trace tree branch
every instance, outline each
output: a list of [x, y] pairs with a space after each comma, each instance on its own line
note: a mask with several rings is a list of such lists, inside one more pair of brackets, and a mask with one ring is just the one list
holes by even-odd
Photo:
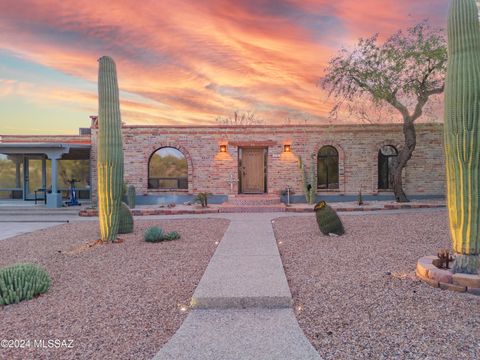
[[442, 94], [444, 91], [445, 84], [442, 84], [442, 86], [431, 90], [427, 92], [426, 91], [426, 96], [428, 97], [432, 95], [435, 95]]

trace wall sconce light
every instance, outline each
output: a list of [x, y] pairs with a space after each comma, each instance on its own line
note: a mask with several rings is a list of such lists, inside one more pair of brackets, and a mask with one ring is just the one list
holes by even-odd
[[224, 153], [227, 152], [227, 145], [220, 145], [220, 152]]
[[287, 144], [285, 144], [284, 147], [284, 152], [291, 152], [291, 145]]

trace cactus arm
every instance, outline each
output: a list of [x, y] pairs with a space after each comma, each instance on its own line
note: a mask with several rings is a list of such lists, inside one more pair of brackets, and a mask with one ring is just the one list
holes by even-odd
[[307, 179], [305, 167], [301, 156], [299, 156], [298, 165], [301, 173], [302, 179], [303, 188], [305, 196], [307, 203], [309, 203], [309, 195]]
[[98, 183], [98, 202], [99, 212], [100, 234], [101, 240], [105, 242], [115, 240], [118, 231], [119, 223], [119, 215], [122, 196], [123, 180], [123, 151], [121, 131], [121, 121], [119, 101], [119, 94], [115, 63], [110, 57], [104, 56], [99, 59], [99, 76], [98, 81], [99, 103], [99, 110], [98, 125], [99, 129], [98, 138], [98, 156], [97, 161]]
[[445, 97], [445, 127], [444, 136], [446, 163], [448, 207], [451, 239], [456, 256], [453, 271], [464, 273], [478, 273], [479, 269], [480, 237], [480, 220], [479, 216], [480, 204], [479, 188], [480, 184], [480, 109], [479, 105], [480, 101], [480, 28], [478, 22], [478, 10], [475, 0], [452, 0], [449, 13], [448, 26], [448, 47], [449, 55]]
[[134, 186], [133, 185], [129, 185], [127, 189], [127, 200], [128, 206], [132, 209], [134, 209], [136, 205], [136, 190]]
[[311, 156], [310, 180], [311, 187], [310, 190], [309, 204], [314, 204], [316, 195], [317, 185], [318, 181], [317, 176], [317, 170], [316, 157], [314, 153], [312, 153]]

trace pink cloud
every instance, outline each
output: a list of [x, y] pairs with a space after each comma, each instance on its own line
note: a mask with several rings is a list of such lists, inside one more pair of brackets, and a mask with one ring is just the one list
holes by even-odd
[[[80, 1], [73, 6], [56, 0], [18, 1], [10, 0], [8, 6], [0, 6], [0, 49], [8, 50], [28, 60], [89, 81], [96, 82], [98, 57], [105, 54], [111, 55], [117, 61], [120, 90], [139, 96], [137, 100], [126, 99], [121, 103], [125, 121], [132, 123], [212, 123], [216, 116], [228, 114], [237, 109], [254, 109], [269, 121], [284, 121], [287, 117], [298, 116], [320, 121], [327, 116], [330, 105], [316, 85], [328, 60], [340, 46], [352, 44], [357, 38], [379, 32], [388, 34], [424, 18], [432, 11], [432, 22], [441, 24], [441, 11], [435, 10], [446, 6], [447, 0], [424, 0], [422, 5], [412, 0], [400, 2], [392, 0], [338, 0], [334, 2], [324, 0], [280, 1], [252, 1], [235, 2], [223, 0], [197, 1]], [[71, 91], [67, 101], [80, 109], [96, 109], [96, 94]], [[50, 96], [30, 94], [40, 101], [66, 101], [61, 95], [65, 89], [50, 89]], [[0, 83], [0, 95], [12, 88]], [[333, 23], [332, 27], [322, 25], [322, 21]]]

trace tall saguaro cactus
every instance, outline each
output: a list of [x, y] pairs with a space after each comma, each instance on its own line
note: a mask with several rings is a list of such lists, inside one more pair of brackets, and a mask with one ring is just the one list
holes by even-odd
[[101, 240], [105, 242], [110, 241], [115, 241], [119, 226], [119, 216], [122, 197], [124, 168], [123, 157], [123, 150], [121, 132], [121, 121], [119, 101], [119, 94], [116, 71], [116, 67], [114, 62], [109, 56], [104, 56], [99, 59], [99, 75], [98, 79], [99, 107], [98, 125], [99, 129], [98, 138], [97, 164], [98, 186], [98, 198], [99, 216]]
[[476, 274], [479, 270], [480, 236], [480, 97], [480, 31], [477, 6], [475, 0], [452, 0], [450, 7], [448, 22], [448, 49], [449, 53], [445, 100], [445, 146], [447, 177], [448, 209], [449, 213], [450, 231], [456, 257], [453, 272]]

